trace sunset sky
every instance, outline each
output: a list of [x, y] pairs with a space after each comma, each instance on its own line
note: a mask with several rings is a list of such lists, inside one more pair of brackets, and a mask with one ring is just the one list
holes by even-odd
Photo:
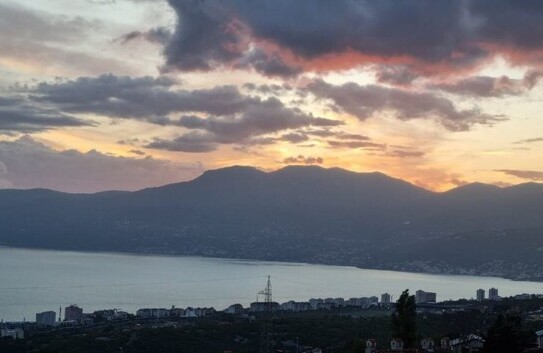
[[112, 189], [130, 190], [193, 179], [204, 171], [232, 165], [247, 165], [273, 171], [291, 164], [313, 164], [362, 172], [379, 171], [437, 192], [475, 181], [504, 186], [543, 179], [543, 1], [537, 0], [344, 0], [0, 0], [0, 188], [47, 188], [71, 192], [93, 192]]

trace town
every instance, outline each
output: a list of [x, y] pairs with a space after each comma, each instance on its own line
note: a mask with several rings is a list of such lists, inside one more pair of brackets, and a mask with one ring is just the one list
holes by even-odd
[[[194, 307], [142, 308], [133, 313], [115, 309], [98, 310], [91, 313], [85, 313], [82, 307], [73, 304], [55, 311], [36, 312], [35, 322], [1, 322], [0, 352], [3, 352], [2, 346], [11, 347], [17, 341], [31, 340], [36, 337], [53, 335], [68, 336], [93, 333], [101, 333], [107, 328], [110, 332], [135, 330], [176, 328], [198, 325], [204, 322], [241, 322], [266, 327], [266, 322], [279, 318], [285, 319], [316, 317], [326, 320], [333, 321], [339, 318], [343, 320], [354, 319], [387, 319], [395, 310], [395, 299], [387, 292], [377, 296], [354, 298], [313, 298], [306, 301], [289, 301], [281, 303], [274, 302], [271, 293], [271, 283], [269, 279], [266, 288], [258, 293], [257, 300], [245, 307], [240, 303], [233, 304], [222, 310]], [[488, 318], [507, 307], [511, 308], [534, 328], [534, 337], [532, 346], [526, 352], [543, 352], [543, 295], [521, 294], [507, 298], [500, 297], [497, 288], [489, 288], [487, 297], [485, 289], [480, 289], [475, 292], [475, 299], [452, 301], [437, 301], [437, 293], [417, 289], [414, 295], [417, 317], [439, 321], [448, 318], [473, 316], [467, 320], [476, 320], [480, 317]], [[379, 338], [371, 336], [356, 338], [364, 341], [358, 351], [366, 353], [391, 352], [443, 352], [468, 353], [483, 352], [485, 340], [484, 330], [474, 325], [474, 331], [460, 331], [457, 336], [449, 336], [450, 329], [443, 332], [443, 336], [421, 336], [416, 350], [404, 348], [404, 343], [401, 339], [381, 334]], [[294, 349], [292, 338], [281, 342], [281, 352], [291, 351], [313, 353], [324, 353], [324, 347], [297, 342]], [[95, 343], [111, 341], [111, 336], [95, 336]], [[237, 343], [250, 342], [240, 335]]]

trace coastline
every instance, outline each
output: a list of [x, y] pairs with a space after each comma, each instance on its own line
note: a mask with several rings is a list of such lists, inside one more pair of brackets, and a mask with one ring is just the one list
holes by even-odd
[[273, 259], [266, 259], [239, 257], [220, 256], [205, 254], [191, 254], [156, 252], [146, 252], [115, 250], [64, 249], [60, 248], [17, 246], [12, 246], [0, 244], [0, 249], [15, 249], [74, 253], [97, 254], [129, 256], [163, 257], [178, 258], [180, 257], [192, 259], [213, 259], [232, 262], [257, 262], [261, 264], [289, 266], [287, 265], [297, 266], [314, 265], [330, 267], [351, 268], [366, 270], [401, 273], [436, 276], [443, 276], [492, 278], [517, 282], [524, 282], [543, 283], [543, 278], [539, 279], [535, 279], [532, 277], [522, 278], [511, 276], [503, 276], [486, 273], [479, 273], [462, 269], [458, 269], [455, 271], [419, 271], [412, 269], [399, 268], [396, 266], [359, 266], [348, 264], [336, 263], [314, 262]]

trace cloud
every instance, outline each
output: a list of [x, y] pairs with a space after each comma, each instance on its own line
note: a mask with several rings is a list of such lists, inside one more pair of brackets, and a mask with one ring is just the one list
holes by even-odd
[[332, 140], [328, 141], [329, 146], [333, 148], [348, 148], [355, 149], [359, 148], [375, 150], [384, 150], [386, 149], [386, 145], [382, 144], [365, 141], [343, 141]]
[[[246, 106], [239, 115], [209, 116], [204, 118], [192, 115], [182, 116], [175, 125], [194, 130], [177, 137], [170, 141], [158, 139], [146, 146], [152, 148], [189, 152], [208, 152], [217, 149], [220, 144], [254, 144], [263, 142], [262, 137], [266, 142], [277, 141], [275, 137], [266, 137], [265, 135], [273, 134], [283, 131], [297, 129], [302, 127], [319, 126], [326, 127], [342, 125], [341, 121], [317, 117], [303, 112], [297, 108], [289, 108], [276, 98], [271, 97], [265, 100], [256, 99]], [[281, 136], [281, 140], [296, 143], [294, 135], [288, 134]]]
[[126, 63], [112, 57], [103, 56], [101, 52], [91, 52], [86, 49], [84, 44], [89, 44], [103, 24], [97, 21], [90, 21], [78, 16], [73, 17], [57, 15], [42, 11], [35, 11], [23, 6], [15, 5], [0, 4], [0, 42], [2, 46], [0, 53], [0, 59], [3, 65], [19, 70], [23, 67], [28, 70], [34, 70], [47, 71], [51, 69], [64, 74], [68, 72], [84, 72], [93, 74], [102, 73], [106, 70], [124, 72], [130, 70]]
[[412, 70], [404, 66], [395, 66], [383, 65], [377, 69], [376, 74], [376, 78], [377, 82], [401, 86], [409, 85], [418, 78], [418, 75]]
[[208, 89], [190, 90], [177, 89], [178, 83], [168, 77], [143, 77], [135, 78], [109, 74], [96, 77], [81, 77], [77, 79], [50, 83], [43, 82], [31, 87], [21, 87], [19, 92], [28, 94], [33, 102], [49, 104], [64, 112], [73, 113], [91, 113], [115, 118], [136, 119], [158, 125], [179, 127], [191, 131], [168, 140], [162, 138], [156, 139], [147, 144], [151, 148], [157, 148], [190, 152], [208, 152], [216, 149], [219, 144], [242, 144], [256, 137], [306, 127], [332, 127], [342, 125], [341, 121], [314, 116], [295, 107], [288, 106], [274, 96], [264, 99], [257, 96], [244, 95], [234, 86], [220, 86]]
[[335, 1], [321, 0], [256, 0], [252, 1], [240, 0], [168, 0], [180, 19], [174, 34], [165, 51], [167, 66], [186, 71], [205, 70], [234, 66], [240, 62], [246, 62], [248, 67], [255, 67], [259, 59], [253, 60], [250, 53], [256, 48], [285, 67], [293, 68], [303, 66], [307, 70], [351, 68], [367, 63], [378, 63], [384, 61], [397, 64], [410, 63], [414, 69], [422, 72], [430, 70], [462, 70], [480, 65], [495, 55], [500, 55], [518, 63], [539, 65], [536, 53], [543, 48], [543, 29], [540, 25], [543, 14], [543, 2], [530, 0], [519, 3], [506, 0], [476, 0], [436, 2], [429, 0], [397, 0], [392, 4], [388, 1], [358, 0]]
[[0, 141], [0, 165], [4, 165], [5, 171], [0, 170], [0, 185], [7, 187], [27, 189], [28, 188], [46, 188], [69, 192], [95, 192], [107, 190], [136, 190], [146, 187], [182, 181], [192, 179], [203, 172], [204, 167], [200, 162], [180, 163], [175, 163], [150, 157], [140, 158], [116, 157], [93, 150], [86, 152], [81, 152], [74, 150], [65, 150], [57, 151], [27, 136], [26, 136], [14, 141]]
[[329, 84], [321, 80], [317, 80], [308, 85], [308, 90], [318, 98], [332, 101], [332, 109], [345, 112], [354, 116], [361, 120], [365, 120], [373, 116], [377, 113], [388, 112], [393, 112], [396, 117], [401, 120], [422, 119], [434, 119], [446, 129], [452, 131], [464, 131], [476, 124], [491, 124], [504, 119], [483, 113], [476, 107], [469, 110], [459, 110], [453, 102], [446, 98], [426, 92], [418, 92], [372, 85], [362, 86], [352, 82], [337, 86]]
[[246, 68], [251, 67], [256, 71], [266, 76], [292, 77], [297, 75], [302, 72], [302, 67], [290, 65], [283, 60], [279, 54], [275, 53], [268, 53], [259, 48], [257, 48], [250, 51], [243, 56], [235, 66], [237, 68]]
[[532, 143], [543, 142], [543, 137], [539, 137], [537, 138], [533, 138], [525, 139], [514, 142], [514, 144], [521, 144]]
[[543, 171], [518, 170], [506, 169], [495, 170], [499, 172], [519, 178], [524, 179], [535, 181], [543, 181]]
[[146, 153], [138, 149], [133, 149], [129, 151], [130, 153], [140, 156], [145, 156], [146, 154]]
[[289, 157], [285, 158], [282, 162], [284, 164], [301, 164], [308, 165], [323, 164], [325, 160], [321, 157], [316, 157], [299, 155], [297, 156]]
[[424, 156], [425, 152], [421, 151], [406, 149], [396, 149], [386, 153], [387, 156], [398, 158], [419, 158]]
[[[196, 112], [212, 114], [234, 114], [244, 110], [248, 106], [255, 103], [258, 99], [242, 95], [235, 86], [218, 86], [210, 89], [192, 90], [173, 89], [177, 82], [166, 76], [155, 77], [138, 77], [118, 76], [110, 74], [105, 74], [97, 77], [82, 77], [72, 80], [51, 83], [43, 82], [28, 90], [33, 100], [54, 104], [64, 111], [83, 113], [91, 113], [123, 118], [135, 118], [152, 120], [151, 117], [162, 118], [171, 113], [178, 112]], [[168, 120], [161, 120], [161, 124], [174, 124]]]
[[205, 153], [213, 151], [217, 149], [219, 145], [216, 143], [213, 135], [208, 133], [194, 132], [189, 132], [172, 139], [155, 138], [155, 140], [145, 146], [148, 148], [164, 150], [179, 152], [198, 153]]
[[497, 77], [481, 76], [473, 77], [465, 79], [452, 83], [446, 83], [430, 86], [430, 88], [440, 89], [449, 93], [478, 97], [500, 97], [508, 95], [520, 95], [525, 93], [533, 88], [543, 76], [543, 72], [537, 71], [528, 71], [523, 79], [512, 79], [506, 76]]
[[152, 28], [146, 31], [134, 31], [127, 33], [120, 37], [114, 41], [120, 41], [124, 45], [135, 40], [144, 40], [153, 43], [164, 45], [171, 39], [172, 33], [168, 28], [164, 27], [155, 27], [157, 28]]
[[65, 127], [91, 126], [95, 124], [92, 121], [84, 120], [62, 113], [54, 109], [32, 104], [24, 99], [17, 97], [0, 97], [0, 134], [29, 133]]

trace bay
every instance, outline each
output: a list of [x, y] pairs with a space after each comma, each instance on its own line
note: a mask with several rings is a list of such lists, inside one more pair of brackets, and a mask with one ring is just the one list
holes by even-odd
[[438, 300], [468, 298], [474, 298], [476, 289], [497, 287], [503, 297], [523, 293], [543, 293], [543, 283], [514, 281], [490, 277], [441, 275], [362, 269], [352, 267], [195, 257], [61, 251], [7, 248], [0, 248], [0, 319], [6, 321], [33, 321], [36, 313], [76, 304], [83, 308], [85, 312], [116, 308], [133, 313], [142, 307], [211, 307], [221, 310], [234, 303], [240, 303], [245, 306], [256, 299], [256, 294], [265, 287], [268, 274], [272, 280], [273, 300], [281, 302], [292, 300], [307, 300], [311, 298], [379, 296], [386, 291], [397, 298], [402, 291], [408, 288], [413, 292], [419, 289], [437, 292]]

